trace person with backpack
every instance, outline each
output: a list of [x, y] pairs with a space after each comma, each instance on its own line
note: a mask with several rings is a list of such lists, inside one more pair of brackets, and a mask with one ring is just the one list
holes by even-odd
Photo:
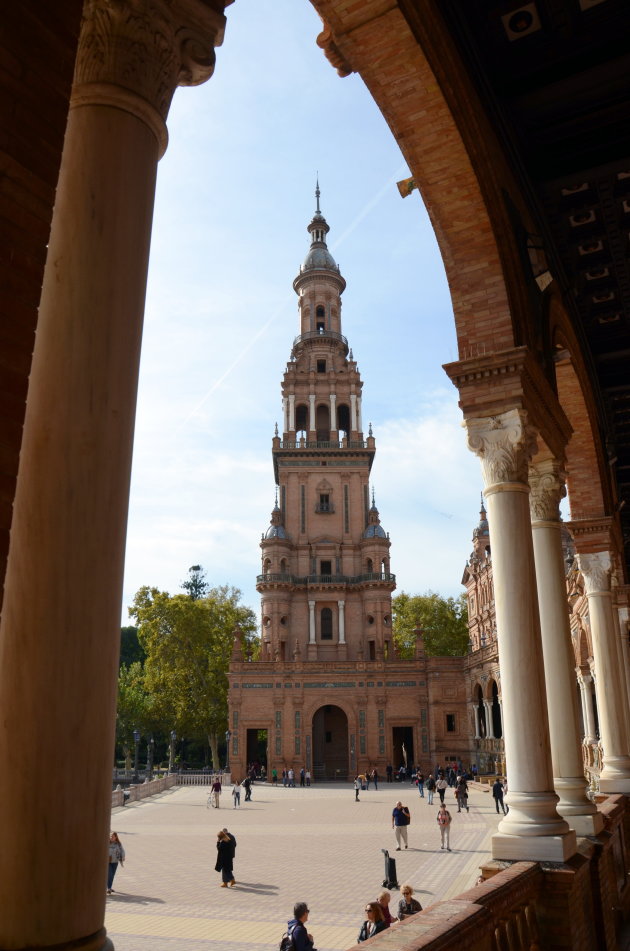
[[309, 914], [309, 910], [308, 905], [304, 902], [297, 902], [294, 907], [294, 917], [287, 922], [287, 931], [281, 940], [279, 947], [279, 951], [316, 951], [313, 936], [307, 932], [306, 925]]
[[452, 819], [450, 812], [447, 809], [445, 803], [442, 802], [437, 815], [437, 821], [440, 827], [441, 839], [441, 847], [443, 850], [446, 846], [447, 851], [451, 851], [450, 844], [450, 826]]

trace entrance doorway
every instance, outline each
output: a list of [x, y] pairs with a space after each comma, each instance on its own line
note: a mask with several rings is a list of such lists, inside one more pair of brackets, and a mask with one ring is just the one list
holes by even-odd
[[313, 717], [312, 730], [313, 764], [313, 772], [316, 780], [331, 780], [348, 781], [348, 723], [347, 716], [341, 708], [333, 705], [327, 705], [318, 709]]
[[260, 769], [263, 765], [267, 771], [268, 730], [264, 729], [247, 729], [247, 747], [246, 766], [255, 765], [257, 774], [260, 774]]
[[401, 764], [406, 768], [411, 768], [415, 761], [414, 757], [413, 726], [395, 726], [392, 731], [392, 753], [394, 770], [396, 771], [400, 768]]

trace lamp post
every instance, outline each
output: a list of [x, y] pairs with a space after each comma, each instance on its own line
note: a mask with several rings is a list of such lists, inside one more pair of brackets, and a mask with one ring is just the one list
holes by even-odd
[[134, 782], [138, 783], [139, 779], [138, 772], [139, 744], [140, 738], [140, 733], [137, 729], [133, 731], [133, 737], [135, 746], [134, 759]]
[[173, 772], [175, 751], [175, 747], [177, 736], [175, 729], [170, 732], [170, 736], [171, 744], [170, 742], [169, 763], [169, 772]]
[[149, 782], [153, 777], [153, 764], [154, 748], [155, 742], [153, 736], [151, 735], [147, 743], [147, 771]]
[[226, 772], [229, 772], [229, 746], [231, 735], [229, 728], [225, 733], [226, 745], [226, 764], [225, 768]]

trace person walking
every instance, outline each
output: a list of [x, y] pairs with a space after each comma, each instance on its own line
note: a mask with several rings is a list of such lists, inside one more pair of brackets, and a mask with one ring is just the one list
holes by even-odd
[[450, 826], [452, 819], [450, 812], [447, 810], [446, 806], [442, 801], [437, 816], [437, 821], [440, 827], [441, 839], [441, 847], [443, 850], [446, 846], [447, 851], [451, 851], [450, 844]]
[[368, 902], [365, 907], [365, 913], [367, 918], [362, 925], [357, 939], [357, 943], [362, 943], [377, 934], [386, 929], [388, 926], [384, 918], [382, 909], [378, 902]]
[[433, 774], [429, 774], [429, 776], [426, 782], [427, 796], [427, 804], [432, 806], [433, 802], [434, 793], [436, 788], [436, 783]]
[[424, 798], [424, 776], [422, 772], [418, 771], [416, 776], [418, 788], [420, 798]]
[[495, 801], [496, 811], [499, 814], [499, 805], [504, 815], [505, 815], [507, 811], [504, 802], [504, 791], [503, 784], [500, 777], [497, 777], [492, 788], [492, 794]]
[[294, 906], [293, 918], [288, 921], [287, 926], [287, 937], [290, 943], [286, 946], [297, 951], [315, 951], [314, 944], [314, 937], [306, 930], [306, 924], [309, 914], [309, 910], [308, 905], [304, 902], [297, 902]]
[[218, 809], [220, 806], [220, 796], [222, 788], [221, 781], [217, 778], [212, 784], [211, 789], [212, 802], [214, 807]]
[[392, 813], [392, 827], [394, 830], [397, 843], [397, 851], [401, 850], [401, 843], [404, 843], [404, 848], [408, 849], [408, 830], [407, 828], [410, 823], [410, 813], [408, 807], [404, 806], [401, 801], [397, 801]]
[[458, 812], [461, 812], [465, 808], [467, 812], [469, 812], [468, 799], [468, 787], [466, 779], [462, 776], [458, 780], [455, 790], [455, 793], [458, 805]]
[[305, 780], [306, 778], [306, 786], [309, 787], [311, 786], [311, 773], [309, 769], [306, 769]]
[[243, 787], [245, 790], [245, 802], [251, 801], [251, 792], [252, 782], [249, 776], [246, 776], [242, 783]]
[[378, 790], [378, 773], [376, 768], [374, 768], [372, 772], [372, 779], [374, 784], [375, 790]]
[[272, 768], [272, 786], [277, 786], [278, 774], [276, 767]]
[[448, 787], [448, 783], [442, 774], [436, 783], [436, 788], [440, 797], [440, 801], [443, 805], [444, 802], [445, 792]]
[[300, 772], [300, 787], [303, 788], [305, 787], [305, 769], [301, 767]]
[[107, 894], [111, 894], [114, 891], [112, 887], [113, 881], [119, 864], [124, 867], [125, 851], [116, 832], [111, 832], [109, 842], [108, 872], [107, 879]]
[[353, 785], [355, 792], [355, 802], [359, 802], [360, 801], [359, 796], [360, 787], [361, 787], [360, 781], [358, 776], [356, 776]]
[[240, 785], [238, 779], [235, 779], [233, 784], [232, 791], [233, 802], [234, 808], [240, 808]]
[[228, 833], [224, 828], [217, 835], [217, 858], [215, 866], [215, 870], [221, 873], [222, 878], [221, 887], [235, 886], [235, 882], [233, 870], [233, 866], [235, 854], [236, 842], [235, 838]]
[[423, 910], [420, 902], [413, 898], [413, 889], [410, 884], [406, 883], [401, 886], [401, 898], [398, 905], [398, 917], [401, 921]]
[[393, 767], [390, 763], [386, 767], [386, 782], [388, 783], [392, 783], [393, 781], [392, 775], [393, 773]]
[[288, 769], [288, 786], [291, 787], [295, 788], [295, 776], [293, 768]]

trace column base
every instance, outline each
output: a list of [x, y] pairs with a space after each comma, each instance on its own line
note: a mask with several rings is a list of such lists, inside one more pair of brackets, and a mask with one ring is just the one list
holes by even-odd
[[605, 771], [600, 775], [599, 784], [599, 791], [608, 794], [630, 794], [630, 776], [626, 775], [614, 774], [610, 776], [606, 776]]
[[317, 644], [309, 642], [307, 646], [307, 657], [308, 661], [317, 661]]
[[565, 817], [570, 826], [575, 832], [577, 836], [597, 836], [604, 828], [604, 820], [602, 815], [597, 811], [591, 814], [573, 815], [569, 815], [565, 814]]
[[72, 939], [52, 945], [37, 945], [38, 951], [115, 951], [114, 946], [111, 940], [107, 935], [105, 927], [94, 934], [84, 938]]
[[496, 833], [492, 836], [492, 858], [496, 860], [564, 862], [577, 852], [577, 841], [575, 831], [570, 830], [562, 835], [531, 835], [521, 836]]

